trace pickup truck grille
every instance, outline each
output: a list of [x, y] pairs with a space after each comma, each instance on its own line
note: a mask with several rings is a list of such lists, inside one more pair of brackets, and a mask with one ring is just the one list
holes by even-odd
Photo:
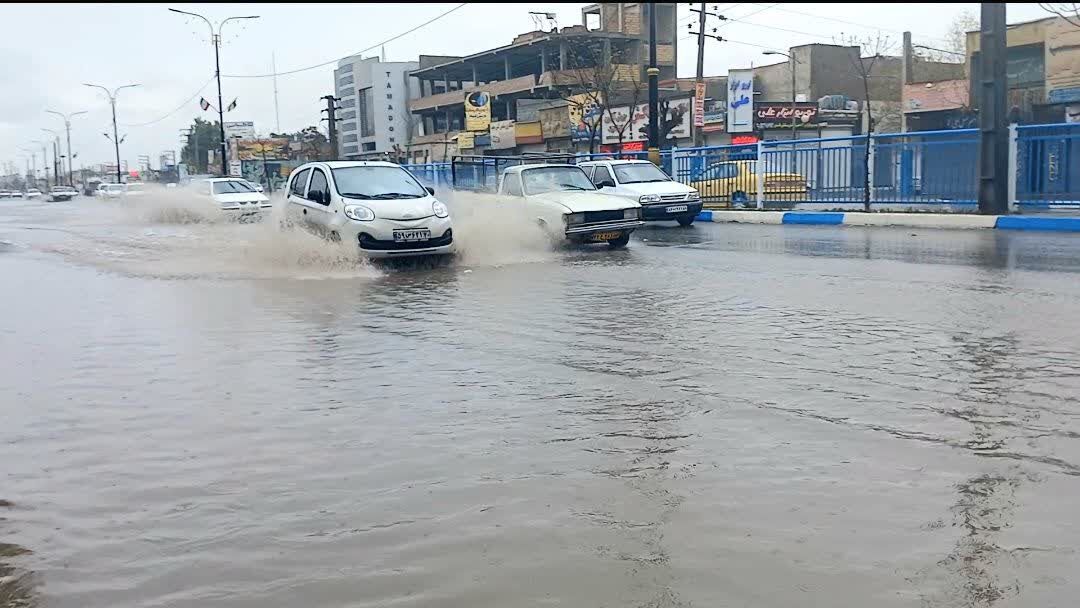
[[584, 223], [588, 224], [593, 223], [615, 221], [624, 219], [624, 211], [620, 209], [621, 210], [610, 210], [585, 212], [584, 217]]
[[671, 195], [660, 195], [660, 202], [681, 202], [687, 200], [687, 194], [673, 194]]

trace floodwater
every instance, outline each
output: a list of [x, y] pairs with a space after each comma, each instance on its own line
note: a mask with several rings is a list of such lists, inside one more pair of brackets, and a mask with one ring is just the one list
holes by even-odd
[[276, 225], [223, 223], [173, 192], [131, 204], [80, 199], [67, 203], [0, 201], [0, 606], [69, 607], [653, 607], [1066, 607], [1080, 594], [1080, 239], [1069, 235], [793, 226], [649, 226], [624, 250], [550, 248], [526, 228], [462, 199], [453, 205], [466, 253], [449, 264], [401, 268], [356, 262], [352, 252]]

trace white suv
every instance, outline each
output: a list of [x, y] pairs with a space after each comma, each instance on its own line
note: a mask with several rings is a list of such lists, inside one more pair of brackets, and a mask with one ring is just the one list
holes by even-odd
[[579, 163], [601, 194], [620, 197], [640, 203], [643, 209], [643, 219], [647, 221], [676, 221], [683, 226], [690, 226], [702, 208], [702, 199], [697, 190], [673, 180], [654, 164], [646, 160], [605, 160]]
[[333, 161], [307, 163], [295, 169], [290, 175], [287, 191], [286, 215], [290, 220], [330, 239], [356, 243], [361, 252], [370, 257], [399, 257], [452, 253], [453, 235], [448, 208], [435, 198], [433, 189], [424, 187], [413, 175], [399, 165], [378, 161]]

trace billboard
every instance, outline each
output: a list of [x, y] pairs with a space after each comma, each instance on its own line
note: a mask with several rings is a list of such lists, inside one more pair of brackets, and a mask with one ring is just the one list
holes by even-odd
[[289, 140], [285, 138], [265, 138], [261, 139], [242, 139], [236, 140], [236, 160], [276, 160], [287, 160], [289, 156]]
[[517, 144], [538, 143], [543, 143], [542, 127], [540, 122], [527, 122], [529, 123], [515, 122], [515, 139]]
[[229, 175], [232, 177], [240, 177], [243, 175], [242, 166], [242, 161], [238, 160], [229, 160]]
[[754, 132], [753, 75], [752, 70], [746, 69], [742, 70], [729, 70], [728, 79], [728, 90], [727, 132], [732, 133]]
[[[636, 105], [632, 114], [627, 106], [611, 108], [610, 112], [605, 112], [602, 120], [601, 143], [606, 144], [618, 143], [620, 126], [626, 125], [622, 130], [622, 142], [647, 141], [649, 118], [648, 104], [643, 103]], [[690, 137], [692, 132], [692, 98], [685, 97], [678, 99], [665, 99], [660, 101], [661, 118], [660, 133], [665, 143]]]
[[464, 108], [465, 118], [465, 129], [468, 131], [484, 131], [488, 130], [491, 120], [491, 97], [490, 93], [483, 91], [472, 91], [465, 94]]
[[599, 136], [602, 126], [600, 121], [603, 110], [599, 102], [602, 102], [603, 98], [599, 92], [575, 95], [568, 98], [569, 103], [568, 108], [570, 126], [569, 130], [572, 141], [579, 142], [588, 142], [593, 135], [592, 131], [594, 128]]
[[705, 123], [704, 114], [704, 110], [706, 94], [706, 85], [703, 81], [695, 84], [695, 104], [694, 119], [693, 123], [695, 127], [703, 127]]
[[245, 122], [224, 122], [224, 129], [226, 138], [238, 137], [242, 139], [255, 139], [255, 134], [254, 123], [250, 121]]
[[516, 147], [515, 129], [515, 123], [511, 120], [497, 121], [490, 123], [490, 149], [504, 149]]
[[471, 149], [475, 147], [475, 142], [474, 133], [462, 131], [458, 133], [456, 141], [457, 141], [457, 146], [459, 150], [466, 149]]
[[776, 103], [759, 103], [754, 106], [755, 122], [758, 128], [790, 128], [794, 121], [796, 127], [818, 122], [818, 104], [814, 102], [796, 102], [793, 108], [791, 102], [780, 102]]

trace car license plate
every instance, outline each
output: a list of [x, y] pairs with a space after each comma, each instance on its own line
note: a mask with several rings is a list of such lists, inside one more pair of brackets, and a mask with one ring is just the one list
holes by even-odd
[[688, 209], [687, 205], [678, 205], [674, 206], [670, 206], [666, 207], [666, 212], [671, 213], [686, 212]]
[[592, 240], [598, 242], [604, 242], [614, 240], [619, 238], [622, 233], [618, 231], [612, 231], [610, 232], [602, 232], [596, 233], [592, 235]]
[[431, 236], [430, 230], [426, 229], [416, 229], [412, 230], [393, 230], [393, 237], [395, 242], [409, 242], [430, 240]]

